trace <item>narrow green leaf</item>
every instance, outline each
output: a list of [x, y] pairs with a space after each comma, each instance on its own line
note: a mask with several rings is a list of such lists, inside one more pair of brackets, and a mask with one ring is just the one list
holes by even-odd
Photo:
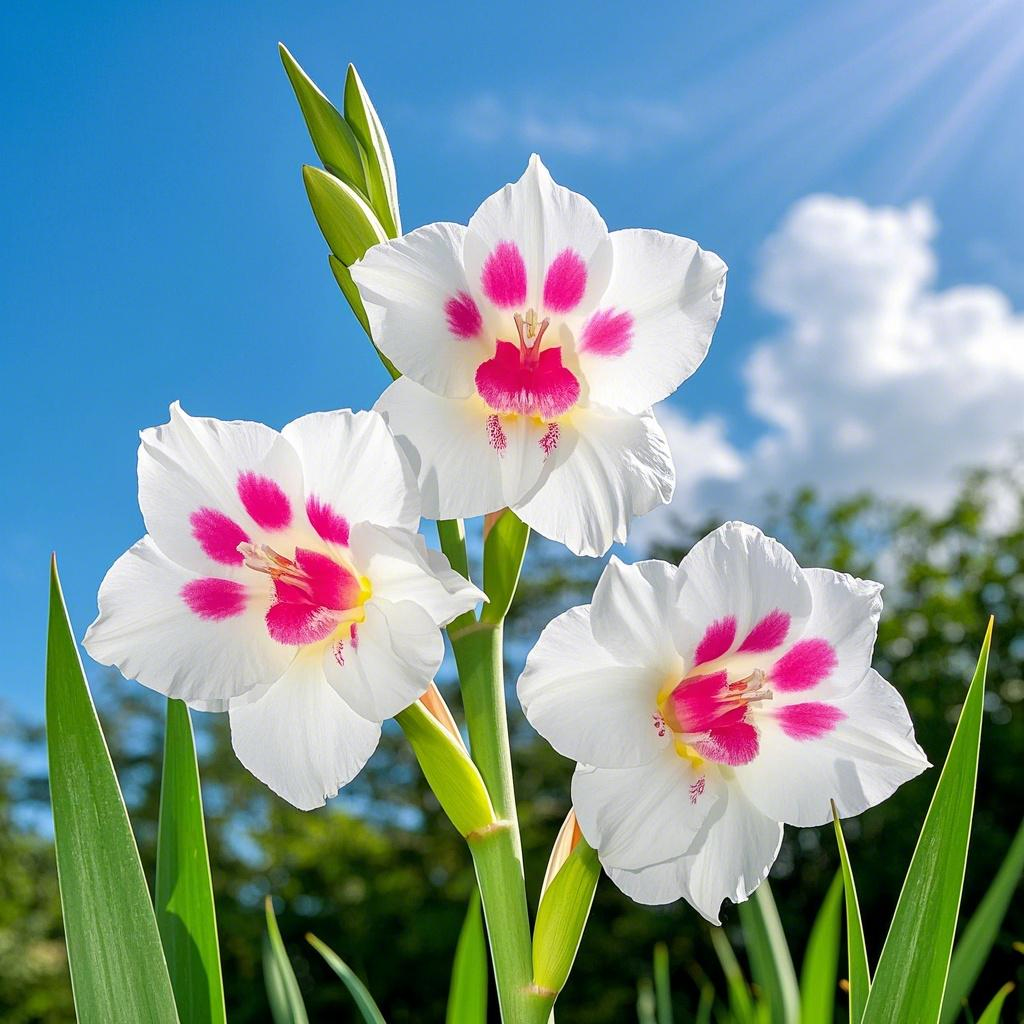
[[391, 151], [383, 126], [354, 66], [349, 65], [345, 86], [344, 105], [345, 117], [361, 146], [366, 160], [366, 177], [371, 205], [383, 225], [389, 237], [396, 237], [401, 234], [396, 177]]
[[836, 1000], [843, 890], [843, 878], [841, 870], [835, 876], [818, 913], [810, 935], [801, 970], [800, 986], [801, 1002], [801, 1020], [818, 1024], [832, 1024]]
[[279, 52], [317, 153], [325, 167], [336, 176], [357, 190], [365, 198], [369, 196], [362, 150], [354, 132], [342, 115], [304, 71], [283, 43], [279, 43]]
[[395, 716], [415, 754], [427, 781], [442, 807], [460, 834], [464, 836], [485, 829], [497, 820], [491, 801], [479, 771], [462, 744], [426, 708], [420, 700]]
[[402, 374], [377, 346], [372, 337], [361, 298], [349, 271], [349, 269], [331, 252], [328, 256], [330, 268], [345, 298], [354, 314], [370, 340], [380, 360], [393, 380], [398, 379]]
[[486, 1024], [489, 980], [489, 966], [479, 891], [474, 889], [458, 940], [454, 958], [446, 1015], [446, 1024]]
[[671, 983], [669, 956], [667, 946], [662, 941], [654, 945], [653, 956], [653, 971], [657, 1011], [657, 1024], [673, 1024], [673, 1017]]
[[996, 994], [978, 1019], [977, 1024], [999, 1024], [1000, 1017], [1003, 1005], [1009, 994], [1014, 990], [1015, 986], [1013, 982], [1007, 982]]
[[637, 1006], [638, 1024], [658, 1024], [656, 1016], [656, 1005], [655, 996], [651, 979], [643, 976], [638, 983]]
[[726, 979], [730, 1008], [733, 1016], [738, 1024], [751, 1024], [755, 1019], [755, 1010], [750, 991], [734, 952], [724, 930], [719, 927], [712, 927], [710, 931], [712, 943]]
[[863, 1019], [864, 1024], [932, 1024], [939, 1020], [960, 903], [972, 820], [983, 714], [985, 679], [992, 632], [990, 621], [973, 680], [968, 691], [954, 736], [914, 853], [875, 974]]
[[958, 1014], [964, 1002], [968, 997], [997, 937], [1001, 924], [1024, 870], [1024, 823], [1022, 823], [998, 872], [984, 897], [964, 929], [953, 953], [948, 976], [941, 1018], [942, 1024], [951, 1024]]
[[837, 839], [843, 882], [847, 929], [848, 971], [850, 1024], [861, 1024], [870, 989], [870, 971], [855, 882], [836, 805], [833, 800], [832, 805], [834, 826]]
[[306, 935], [307, 940], [321, 955], [334, 972], [344, 983], [357, 1006], [365, 1024], [386, 1024], [385, 1020], [367, 988], [342, 959], [314, 935]]
[[534, 984], [558, 994], [564, 986], [576, 957], [593, 901], [601, 870], [596, 852], [580, 834], [575, 844], [542, 893], [534, 930], [533, 945]]
[[702, 987], [696, 1016], [694, 1020], [694, 1024], [711, 1024], [711, 1017], [715, 994], [714, 989], [709, 983]]
[[384, 231], [374, 213], [354, 189], [330, 173], [305, 164], [302, 171], [308, 198], [321, 231], [334, 254], [345, 267], [349, 267], [363, 256], [368, 248], [385, 240]]
[[739, 904], [739, 911], [750, 960], [753, 979], [765, 995], [771, 1008], [770, 1018], [774, 1024], [799, 1024], [800, 1004], [800, 993], [792, 960], [769, 884], [764, 880], [749, 900]]
[[263, 944], [263, 958], [264, 980], [272, 1014], [275, 1024], [309, 1024], [300, 989], [282, 939], [273, 908], [272, 898], [268, 895], [265, 900], [265, 909], [267, 929]]
[[189, 710], [183, 702], [168, 699], [158, 830], [155, 895], [156, 916], [180, 1018], [193, 1024], [223, 1024], [226, 1018], [214, 902], [204, 823], [199, 774]]
[[510, 607], [517, 586], [529, 536], [529, 529], [512, 510], [507, 509], [497, 515], [497, 519], [485, 525], [485, 534], [483, 568], [483, 588], [490, 601], [481, 610], [481, 620], [495, 623], [503, 621]]
[[108, 1024], [115, 1021], [144, 1021], [154, 1024], [177, 1024], [178, 1017], [153, 909], [127, 812], [86, 680], [66, 610], [54, 558], [51, 567], [45, 703], [50, 786], [58, 876], [73, 993], [79, 1024]]

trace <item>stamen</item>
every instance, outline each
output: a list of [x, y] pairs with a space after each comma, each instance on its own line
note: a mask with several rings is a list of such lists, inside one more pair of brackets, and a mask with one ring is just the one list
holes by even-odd
[[308, 593], [312, 593], [312, 588], [306, 575], [294, 562], [281, 555], [268, 545], [243, 542], [238, 545], [237, 550], [243, 557], [244, 565], [252, 570], [269, 575], [274, 580], [280, 580], [289, 585], [297, 587]]

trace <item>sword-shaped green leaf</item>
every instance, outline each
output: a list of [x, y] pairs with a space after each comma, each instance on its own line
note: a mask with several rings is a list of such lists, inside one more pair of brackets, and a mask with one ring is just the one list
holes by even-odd
[[766, 879], [757, 889], [751, 899], [739, 904], [739, 912], [750, 960], [752, 976], [768, 1000], [771, 1009], [770, 1018], [773, 1024], [800, 1024], [800, 994], [794, 967], [769, 884]]
[[896, 911], [878, 963], [863, 1019], [864, 1024], [935, 1024], [940, 1017], [961, 897], [973, 812], [983, 714], [985, 681], [992, 631], [990, 621], [976, 669], [901, 892]]
[[1008, 982], [1001, 987], [978, 1019], [976, 1024], [999, 1024], [1002, 1008], [1006, 999], [1015, 987], [1014, 983]]
[[489, 980], [489, 967], [479, 891], [474, 889], [456, 947], [446, 1013], [446, 1024], [486, 1024]]
[[833, 817], [842, 871], [847, 927], [848, 972], [850, 1024], [860, 1024], [867, 1002], [870, 986], [870, 971], [854, 878], [837, 809], [833, 800], [832, 805]]
[[263, 941], [263, 963], [264, 979], [274, 1024], [310, 1024], [298, 984], [278, 927], [271, 897], [267, 896], [265, 900], [265, 909], [267, 929]]
[[168, 700], [158, 831], [155, 896], [157, 921], [180, 1017], [191, 1024], [223, 1024], [226, 1018], [214, 902], [204, 823], [198, 766], [188, 707], [179, 700]]
[[840, 871], [834, 878], [818, 913], [810, 935], [801, 970], [800, 986], [801, 1006], [801, 1020], [818, 1024], [832, 1024], [836, 1000], [843, 890], [843, 877]]
[[306, 935], [307, 940], [321, 955], [338, 977], [342, 980], [357, 1006], [365, 1024], [386, 1024], [385, 1020], [367, 988], [346, 963], [324, 943], [313, 935]]
[[79, 1024], [109, 1024], [116, 1021], [144, 1021], [148, 1024], [177, 1024], [178, 1017], [156, 921], [131, 826], [83, 670], [66, 610], [54, 559], [52, 563], [46, 669], [46, 728], [56, 857], [72, 987]]

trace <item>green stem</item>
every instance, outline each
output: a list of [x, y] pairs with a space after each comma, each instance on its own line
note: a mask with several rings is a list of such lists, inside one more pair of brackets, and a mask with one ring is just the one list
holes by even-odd
[[[452, 568], [466, 579], [471, 581], [465, 538], [464, 524], [460, 518], [453, 520], [437, 520], [436, 525], [440, 546]], [[457, 617], [448, 627], [450, 633], [474, 624], [477, 618], [471, 610]]]

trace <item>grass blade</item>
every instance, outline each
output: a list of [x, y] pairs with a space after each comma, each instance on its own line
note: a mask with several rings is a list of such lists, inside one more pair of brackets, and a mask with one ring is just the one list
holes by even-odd
[[834, 801], [832, 805], [834, 826], [836, 834], [842, 872], [847, 926], [846, 930], [848, 957], [848, 971], [850, 1024], [861, 1024], [870, 989], [870, 970], [855, 883], [842, 829]]
[[727, 936], [722, 928], [711, 928], [710, 933], [713, 946], [723, 971], [726, 980], [731, 1013], [737, 1024], [752, 1024], [756, 1019], [754, 1003], [746, 981]]
[[999, 1024], [1000, 1016], [1004, 1002], [1010, 993], [1014, 990], [1015, 986], [1013, 982], [1007, 982], [996, 994], [978, 1019], [977, 1024]]
[[446, 1017], [446, 1024], [486, 1024], [489, 976], [489, 967], [479, 891], [474, 889], [458, 940], [454, 958]]
[[978, 663], [902, 889], [878, 965], [863, 1018], [864, 1024], [934, 1024], [939, 1020], [960, 904], [973, 811], [983, 713], [985, 681], [992, 631], [991, 620], [983, 642]]
[[710, 984], [702, 986], [696, 1017], [694, 1019], [694, 1024], [711, 1024], [711, 1017], [715, 994], [714, 989]]
[[643, 977], [638, 981], [637, 1004], [636, 1003], [638, 1024], [657, 1024], [655, 995], [650, 977]]
[[177, 1024], [178, 1017], [154, 913], [129, 819], [83, 670], [66, 610], [54, 559], [52, 563], [46, 669], [46, 719], [50, 785], [58, 876], [75, 1006], [80, 1024], [109, 1024], [114, 1021], [145, 1021], [154, 1024]]
[[770, 1008], [770, 1018], [773, 1024], [800, 1024], [800, 992], [792, 960], [769, 884], [765, 880], [750, 899], [738, 905], [748, 951], [753, 979], [767, 998]]
[[276, 1024], [308, 1024], [308, 1018], [296, 977], [284, 946], [274, 912], [271, 896], [267, 896], [265, 902], [267, 930], [263, 944], [263, 957], [264, 979], [273, 1019]]
[[187, 706], [179, 700], [168, 700], [158, 831], [155, 894], [156, 917], [180, 1018], [192, 1024], [224, 1024], [226, 1018], [214, 902], [204, 823], [200, 781], [191, 722]]
[[667, 946], [662, 941], [655, 945], [653, 953], [653, 970], [658, 1024], [673, 1024], [673, 1014], [669, 958]]
[[334, 972], [344, 983], [357, 1006], [365, 1024], [386, 1024], [383, 1016], [365, 985], [336, 953], [314, 935], [306, 935], [307, 940], [321, 955]]
[[996, 939], [1001, 924], [1024, 870], [1024, 823], [1022, 823], [996, 876], [983, 899], [963, 931], [952, 955], [941, 1017], [942, 1024], [952, 1024], [970, 993]]
[[801, 1020], [817, 1024], [832, 1024], [836, 1000], [843, 890], [843, 872], [838, 872], [831, 884], [813, 925], [802, 965], [800, 984], [801, 1006]]

